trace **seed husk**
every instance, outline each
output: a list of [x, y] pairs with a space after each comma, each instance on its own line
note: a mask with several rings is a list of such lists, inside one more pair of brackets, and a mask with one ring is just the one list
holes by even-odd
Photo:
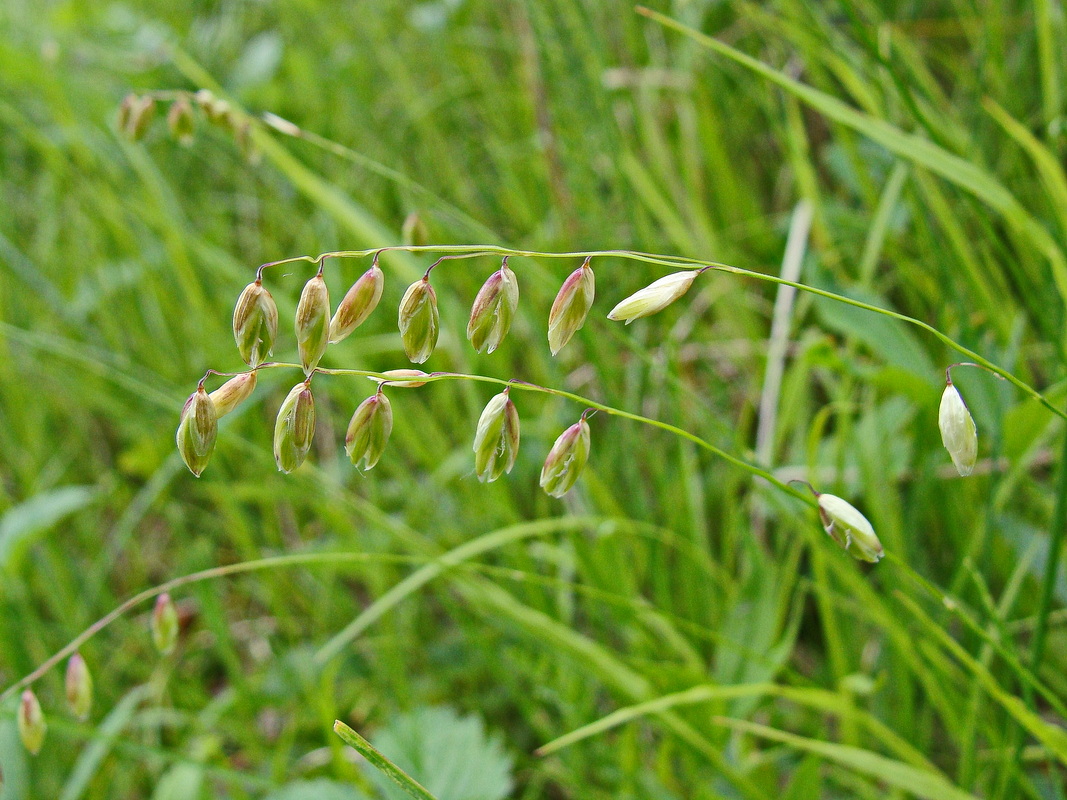
[[81, 720], [87, 719], [91, 710], [93, 697], [93, 682], [85, 661], [79, 653], [75, 653], [68, 661], [65, 677], [65, 693], [68, 705], [72, 713]]
[[326, 350], [330, 337], [330, 309], [328, 289], [320, 272], [306, 283], [297, 306], [295, 324], [298, 351], [305, 374], [310, 375]]
[[218, 423], [218, 416], [213, 402], [201, 382], [197, 389], [187, 400], [181, 412], [179, 424], [176, 434], [176, 441], [179, 452], [185, 464], [194, 475], [199, 477], [208, 464], [216, 442]]
[[492, 274], [482, 286], [474, 301], [467, 329], [467, 336], [477, 352], [494, 352], [508, 332], [517, 309], [519, 296], [517, 278], [505, 259], [500, 269]]
[[274, 438], [274, 454], [279, 470], [288, 474], [298, 468], [306, 458], [313, 439], [315, 427], [315, 412], [314, 399], [307, 381], [295, 385], [283, 402], [279, 410], [276, 422]]
[[540, 485], [548, 495], [559, 498], [565, 495], [575, 484], [587, 462], [590, 450], [590, 430], [587, 421], [583, 418], [563, 432], [554, 443], [544, 463], [540, 477]]
[[47, 730], [47, 723], [38, 699], [32, 690], [27, 689], [22, 693], [17, 712], [17, 727], [22, 742], [27, 751], [34, 755], [39, 753], [43, 745]]
[[154, 646], [160, 654], [167, 655], [173, 651], [177, 643], [180, 625], [177, 609], [171, 597], [168, 593], [158, 595], [151, 618], [151, 633]]
[[243, 360], [252, 367], [257, 367], [271, 355], [277, 334], [278, 320], [277, 307], [270, 293], [258, 278], [243, 289], [235, 307], [233, 319], [233, 330], [236, 343]]
[[609, 319], [629, 324], [635, 320], [657, 313], [673, 303], [687, 292], [701, 270], [688, 270], [663, 277], [625, 299], [615, 306], [608, 315]]
[[402, 343], [407, 357], [414, 363], [423, 363], [429, 358], [436, 346], [438, 340], [440, 323], [436, 295], [427, 276], [408, 286], [399, 308], [398, 322]]
[[330, 344], [341, 341], [366, 320], [379, 303], [384, 287], [384, 274], [376, 262], [354, 283], [338, 306], [330, 323]]
[[393, 427], [393, 414], [389, 400], [383, 393], [379, 392], [361, 403], [354, 412], [346, 433], [345, 445], [346, 451], [353, 465], [359, 467], [361, 460], [365, 469], [372, 469], [379, 460], [386, 446]]
[[859, 560], [876, 563], [884, 556], [884, 550], [870, 523], [863, 514], [848, 502], [837, 496], [825, 493], [817, 494], [821, 520], [828, 535], [844, 549]]
[[478, 422], [473, 447], [475, 455], [475, 470], [478, 478], [482, 483], [495, 481], [502, 475], [511, 471], [517, 458], [520, 436], [518, 411], [506, 390], [491, 399], [483, 411]]
[[958, 473], [962, 476], [967, 476], [972, 473], [977, 457], [977, 430], [972, 416], [954, 384], [949, 380], [943, 393], [939, 408], [939, 427], [944, 445], [949, 454]]
[[583, 265], [568, 276], [558, 293], [550, 311], [548, 326], [548, 338], [552, 355], [555, 356], [570, 340], [577, 331], [583, 326], [593, 302], [595, 293], [595, 280], [588, 257]]
[[257, 370], [252, 371], [234, 376], [217, 389], [208, 395], [214, 404], [219, 419], [232, 411], [252, 394], [256, 386], [257, 380]]

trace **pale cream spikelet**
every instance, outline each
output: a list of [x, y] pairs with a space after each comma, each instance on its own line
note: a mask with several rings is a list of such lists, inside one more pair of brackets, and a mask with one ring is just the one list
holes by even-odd
[[688, 270], [663, 277], [625, 299], [615, 306], [608, 315], [609, 320], [624, 321], [627, 325], [637, 319], [658, 313], [684, 295], [702, 270]]
[[941, 397], [938, 421], [943, 443], [960, 475], [967, 476], [972, 473], [977, 457], [977, 432], [975, 423], [959, 392], [950, 380]]
[[842, 548], [858, 559], [874, 563], [879, 561], [884, 555], [884, 550], [870, 523], [863, 514], [848, 502], [837, 496], [825, 493], [817, 494], [820, 516], [825, 530]]

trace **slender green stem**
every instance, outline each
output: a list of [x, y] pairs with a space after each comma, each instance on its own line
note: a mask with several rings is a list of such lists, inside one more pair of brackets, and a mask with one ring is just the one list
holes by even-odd
[[267, 558], [211, 568], [172, 579], [134, 595], [87, 628], [69, 643], [41, 664], [35, 670], [7, 688], [0, 696], [0, 704], [10, 696], [36, 681], [62, 660], [76, 652], [84, 643], [135, 607], [159, 595], [185, 585], [219, 578], [230, 575], [274, 568], [327, 563], [373, 562], [403, 564], [421, 564], [427, 560], [423, 557], [387, 554], [338, 552], [320, 552], [295, 554]]
[[[424, 383], [452, 380], [483, 382], [533, 392], [561, 397], [611, 415], [659, 428], [687, 440], [748, 472], [765, 480], [781, 490], [814, 507], [818, 504], [814, 498], [782, 481], [767, 470], [744, 460], [677, 426], [651, 418], [625, 411], [574, 393], [513, 379], [509, 380], [473, 374], [442, 372], [411, 376], [393, 376], [383, 373], [365, 370], [316, 368], [316, 372], [323, 374], [361, 376], [388, 383], [398, 384], [411, 382]], [[298, 364], [282, 362], [270, 362], [259, 365], [259, 369], [280, 368], [302, 369]]]
[[676, 268], [700, 268], [701, 272], [722, 272], [786, 286], [891, 318], [917, 327], [929, 333], [947, 346], [984, 368], [1008, 381], [1056, 415], [1067, 420], [1067, 412], [1056, 407], [1041, 393], [1016, 376], [954, 340], [931, 325], [916, 318], [812, 286], [771, 275], [712, 261], [627, 250], [605, 250], [562, 252], [556, 253], [515, 249], [492, 245], [403, 245], [361, 250], [345, 250], [333, 251], [314, 256], [297, 256], [273, 262], [264, 267], [303, 261], [318, 264], [325, 258], [362, 258], [373, 254], [394, 251], [414, 253], [455, 254], [464, 257], [475, 257], [488, 255], [550, 259], [568, 259], [602, 257], [612, 257]]

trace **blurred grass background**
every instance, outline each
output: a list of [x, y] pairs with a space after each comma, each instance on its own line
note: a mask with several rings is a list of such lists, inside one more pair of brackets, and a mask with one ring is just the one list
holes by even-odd
[[[416, 213], [429, 243], [484, 243], [543, 250], [626, 248], [716, 260], [778, 275], [797, 203], [814, 211], [800, 280], [920, 318], [1064, 402], [1064, 303], [1057, 277], [1066, 230], [1063, 10], [1058, 2], [682, 1], [655, 7], [897, 131], [916, 135], [894, 147], [797, 94], [616, 2], [544, 0], [111, 2], [5, 0], [0, 12], [0, 683], [6, 688], [129, 595], [186, 572], [297, 552], [361, 551], [374, 560], [267, 570], [193, 585], [177, 594], [185, 629], [176, 655], [157, 658], [146, 630], [148, 606], [123, 618], [82, 648], [98, 687], [92, 720], [77, 724], [63, 711], [60, 669], [36, 686], [52, 726], [42, 755], [29, 760], [18, 747], [10, 705], [0, 726], [1, 798], [355, 798], [393, 795], [350, 759], [330, 728], [337, 717], [363, 732], [444, 800], [527, 798], [1063, 797], [1066, 638], [1056, 610], [1039, 674], [1029, 673], [1064, 426], [1034, 402], [977, 369], [953, 374], [980, 427], [980, 463], [971, 479], [955, 478], [935, 425], [948, 349], [917, 329], [801, 293], [794, 308], [768, 466], [850, 499], [869, 516], [892, 558], [871, 569], [834, 548], [809, 509], [666, 433], [597, 415], [589, 470], [563, 503], [536, 488], [543, 453], [582, 409], [533, 395], [518, 397], [524, 438], [515, 472], [489, 487], [476, 482], [469, 444], [489, 387], [447, 383], [391, 393], [397, 425], [385, 458], [366, 476], [350, 468], [341, 445], [348, 416], [373, 385], [355, 377], [317, 381], [319, 426], [310, 464], [289, 477], [276, 472], [269, 445], [274, 413], [295, 375], [264, 373], [253, 402], [224, 422], [211, 466], [199, 481], [183, 470], [172, 440], [180, 406], [206, 368], [241, 369], [229, 328], [233, 302], [260, 263], [290, 256], [401, 243], [405, 219]], [[775, 292], [773, 286], [713, 274], [667, 312], [624, 329], [602, 318], [613, 304], [662, 271], [607, 257], [597, 262], [598, 300], [589, 323], [554, 361], [543, 333], [553, 294], [576, 262], [517, 259], [522, 314], [495, 355], [477, 356], [462, 338], [468, 306], [494, 260], [448, 262], [434, 272], [445, 333], [428, 366], [554, 385], [678, 425], [752, 460]], [[262, 132], [251, 160], [223, 129], [200, 125], [193, 146], [178, 146], [158, 123], [140, 144], [114, 133], [115, 110], [127, 91], [202, 88], [199, 70], [251, 113], [270, 111], [342, 148]], [[426, 257], [389, 255], [384, 304], [352, 338], [326, 352], [324, 367], [404, 368], [393, 309]], [[544, 520], [412, 591], [323, 667], [315, 650], [430, 557], [503, 528]], [[533, 749], [621, 707], [701, 685], [774, 684], [749, 696], [706, 699], [612, 729], [541, 758]], [[267, 278], [285, 322], [310, 271], [300, 263]], [[367, 262], [335, 261], [327, 277], [335, 302]], [[284, 324], [277, 355], [292, 359], [292, 335]], [[769, 726], [746, 731], [722, 717]]]

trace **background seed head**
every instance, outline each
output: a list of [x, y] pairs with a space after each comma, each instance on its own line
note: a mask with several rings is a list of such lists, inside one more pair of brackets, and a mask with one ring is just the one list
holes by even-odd
[[172, 103], [167, 115], [167, 122], [170, 133], [180, 144], [187, 146], [193, 142], [195, 131], [195, 118], [192, 106], [187, 98], [183, 97]]
[[299, 355], [305, 374], [309, 375], [318, 363], [325, 351], [330, 339], [330, 309], [328, 289], [320, 272], [306, 283], [297, 306], [295, 321], [296, 335]]
[[480, 482], [493, 482], [505, 473], [510, 473], [516, 461], [520, 441], [519, 419], [516, 407], [510, 398], [509, 393], [505, 391], [493, 397], [486, 406], [478, 421], [473, 447], [475, 455], [475, 471]]
[[950, 455], [954, 465], [961, 476], [969, 476], [973, 470], [977, 457], [977, 432], [975, 423], [960, 394], [950, 381], [944, 390], [939, 407], [939, 426], [943, 443]]
[[147, 132], [155, 116], [156, 110], [156, 100], [150, 96], [142, 96], [135, 98], [130, 107], [124, 131], [131, 140], [138, 141], [142, 139]]
[[17, 725], [20, 737], [24, 746], [31, 754], [36, 755], [40, 750], [43, 744], [47, 730], [47, 724], [40, 703], [32, 690], [27, 689], [22, 693], [17, 712]]
[[384, 273], [375, 261], [370, 268], [356, 281], [339, 304], [330, 323], [330, 344], [341, 341], [366, 320], [379, 303], [384, 287]]
[[270, 293], [258, 279], [243, 289], [237, 301], [233, 318], [233, 330], [236, 343], [244, 362], [254, 367], [262, 363], [272, 353], [277, 334], [278, 320], [277, 307]]
[[359, 467], [362, 460], [365, 469], [370, 469], [375, 466], [385, 449], [393, 427], [393, 414], [389, 400], [384, 394], [378, 393], [364, 400], [357, 408], [352, 417], [346, 433], [345, 449], [353, 465]]
[[302, 464], [308, 454], [313, 439], [315, 427], [315, 409], [313, 396], [306, 382], [302, 382], [295, 385], [283, 402], [277, 417], [274, 438], [274, 454], [279, 470], [286, 473], [292, 472]]
[[409, 286], [400, 304], [398, 319], [398, 325], [406, 355], [413, 363], [423, 363], [429, 358], [436, 346], [438, 340], [440, 323], [436, 294], [429, 282], [428, 278], [424, 277]]
[[118, 111], [116, 118], [116, 128], [122, 135], [128, 135], [129, 127], [133, 112], [140, 99], [138, 95], [132, 93], [126, 95], [120, 105]]
[[208, 89], [200, 89], [194, 96], [194, 100], [204, 113], [210, 123], [224, 127], [232, 127], [232, 117], [231, 108], [228, 102], [218, 97]]
[[590, 450], [590, 430], [587, 422], [583, 418], [563, 432], [554, 443], [544, 463], [540, 477], [540, 485], [548, 495], [559, 498], [566, 494], [575, 484], [587, 462]]
[[587, 261], [567, 278], [556, 297], [549, 314], [548, 338], [551, 352], [554, 356], [567, 344], [577, 330], [583, 326], [593, 302], [595, 293], [595, 281], [593, 272]]
[[173, 651], [177, 642], [179, 631], [179, 621], [177, 609], [169, 593], [163, 593], [157, 597], [151, 619], [151, 633], [154, 646], [160, 654], [167, 655]]
[[68, 705], [73, 714], [80, 719], [84, 720], [88, 718], [91, 709], [93, 697], [93, 682], [87, 666], [79, 653], [75, 653], [68, 661], [65, 677], [65, 692]]
[[667, 307], [686, 293], [699, 273], [699, 270], [689, 270], [669, 275], [661, 278], [622, 301], [609, 312], [608, 318], [612, 320], [624, 321], [628, 324], [637, 319], [657, 313]]
[[209, 462], [217, 438], [217, 413], [213, 402], [201, 384], [186, 402], [182, 410], [176, 436], [176, 441], [179, 452], [185, 464], [194, 475], [199, 477]]
[[489, 353], [494, 352], [508, 332], [518, 306], [518, 283], [515, 274], [505, 262], [483, 285], [475, 299], [467, 329], [467, 336], [478, 353], [485, 350]]
[[845, 500], [832, 494], [823, 493], [818, 495], [818, 502], [821, 520], [828, 535], [857, 559], [877, 563], [884, 555], [884, 550], [870, 523], [863, 514]]

